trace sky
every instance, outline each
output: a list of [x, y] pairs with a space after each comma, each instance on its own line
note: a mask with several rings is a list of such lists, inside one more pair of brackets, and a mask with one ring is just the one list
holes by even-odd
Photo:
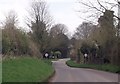
[[69, 31], [73, 33], [73, 32], [78, 25], [81, 24], [82, 20], [78, 17], [76, 9], [75, 9], [77, 1], [75, 0], [60, 0], [56, 1], [58, 0], [54, 1], [56, 0], [51, 0], [51, 2], [48, 2], [49, 4], [51, 14], [53, 17], [55, 21], [55, 23], [60, 23], [65, 24], [68, 28]]
[[[77, 1], [75, 0], [46, 0], [47, 4], [49, 8], [48, 11], [49, 9], [50, 14], [53, 18], [53, 23], [55, 24], [62, 23], [60, 24], [65, 24], [67, 26], [70, 33], [73, 33], [76, 27], [80, 24], [81, 24], [82, 21], [78, 16], [76, 12], [76, 9], [75, 9]], [[29, 1], [31, 0], [0, 0], [0, 21], [2, 21], [6, 18], [4, 17], [7, 16], [9, 11], [12, 10], [13, 10], [17, 13], [19, 22], [19, 25], [25, 28], [25, 30], [29, 30], [26, 28], [25, 27], [25, 18], [27, 13], [27, 9], [29, 8], [31, 2]]]
[[[85, 16], [85, 13], [78, 13], [78, 10], [84, 10], [84, 7], [80, 6], [80, 4], [78, 4], [78, 0], [45, 0], [47, 3], [49, 7], [49, 9], [48, 9], [50, 13], [50, 14], [53, 18], [54, 24], [59, 24], [57, 23], [65, 24], [67, 26], [70, 33], [73, 34], [76, 28], [77, 27], [84, 21], [86, 21], [80, 18], [81, 17]], [[30, 30], [26, 27], [24, 26], [26, 26], [25, 22], [25, 18], [27, 15], [27, 10], [28, 10], [30, 6], [31, 0], [0, 0], [0, 21], [2, 22], [5, 18], [10, 10], [14, 10], [17, 13], [19, 22], [19, 26], [23, 27], [24, 30]], [[92, 10], [91, 13], [93, 12]]]

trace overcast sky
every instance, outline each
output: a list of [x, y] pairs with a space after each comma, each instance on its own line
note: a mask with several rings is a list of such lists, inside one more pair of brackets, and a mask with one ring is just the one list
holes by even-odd
[[[57, 23], [61, 23], [65, 24], [68, 28], [69, 32], [73, 33], [76, 27], [84, 21], [84, 20], [78, 17], [81, 16], [82, 18], [82, 14], [81, 14], [77, 12], [80, 7], [80, 3], [78, 7], [78, 0], [46, 0], [49, 7], [49, 11], [50, 13], [53, 18], [54, 21], [57, 25]], [[0, 0], [0, 21], [1, 21], [5, 19], [5, 17], [10, 10], [16, 10], [14, 11], [18, 14], [19, 24], [20, 26], [24, 27], [25, 25], [25, 19], [27, 11], [25, 11], [29, 8], [30, 2], [32, 0]]]
[[[49, 7], [49, 11], [51, 16], [53, 17], [54, 23], [61, 23], [65, 24], [68, 28], [69, 32], [71, 32], [72, 32], [72, 34], [75, 29], [82, 21], [78, 16], [76, 12], [76, 9], [75, 9], [77, 1], [75, 0], [46, 0]], [[20, 26], [24, 26], [25, 24], [25, 16], [27, 12], [25, 11], [28, 9], [30, 4], [30, 0], [0, 0], [0, 21], [4, 20], [7, 15], [10, 10], [15, 10], [18, 15], [19, 23]]]

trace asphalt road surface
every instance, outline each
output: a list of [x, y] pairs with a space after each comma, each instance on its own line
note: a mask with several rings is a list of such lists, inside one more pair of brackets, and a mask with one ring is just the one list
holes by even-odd
[[53, 68], [54, 66], [56, 73], [55, 71], [55, 76], [49, 81], [52, 82], [118, 82], [118, 74], [111, 73], [103, 71], [95, 70], [91, 69], [77, 68], [73, 68], [69, 67], [64, 63], [68, 60], [70, 59], [61, 59], [57, 61], [53, 61]]

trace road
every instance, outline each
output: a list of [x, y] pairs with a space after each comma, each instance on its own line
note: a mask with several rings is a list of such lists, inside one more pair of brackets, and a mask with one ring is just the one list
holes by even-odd
[[49, 81], [52, 82], [118, 82], [118, 74], [111, 73], [103, 71], [100, 71], [91, 69], [77, 68], [73, 68], [69, 67], [64, 63], [68, 60], [70, 59], [61, 59], [57, 61], [53, 61], [53, 67], [54, 67], [56, 72], [54, 77]]

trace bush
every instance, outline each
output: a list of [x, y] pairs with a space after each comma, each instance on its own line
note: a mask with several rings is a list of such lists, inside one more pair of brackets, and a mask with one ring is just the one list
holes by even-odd
[[3, 54], [10, 54], [10, 52], [13, 52], [15, 54], [26, 54], [28, 49], [28, 45], [29, 47], [28, 42], [27, 35], [21, 31], [17, 29], [3, 29], [2, 32], [3, 32], [2, 39], [2, 43], [3, 47], [2, 45], [3, 50]]
[[2, 50], [3, 48], [2, 53], [5, 55], [17, 55], [15, 56], [22, 55], [26, 55], [37, 56], [41, 56], [39, 49], [35, 42], [33, 41], [32, 40], [27, 34], [22, 31], [18, 29], [13, 28], [15, 29], [11, 29], [7, 28], [9, 29], [2, 29], [3, 33], [2, 38]]

